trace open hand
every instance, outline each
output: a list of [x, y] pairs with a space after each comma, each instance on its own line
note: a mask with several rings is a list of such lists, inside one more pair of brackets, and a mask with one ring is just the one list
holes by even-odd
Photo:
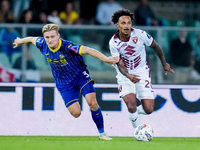
[[116, 66], [112, 65], [119, 62], [119, 57], [117, 56], [113, 57], [108, 57], [108, 59], [107, 63], [109, 63], [112, 67], [116, 68], [114, 67]]
[[18, 37], [14, 40], [13, 45], [14, 45], [13, 48], [19, 47], [21, 45], [20, 42], [21, 39]]
[[127, 78], [128, 78], [134, 83], [136, 83], [140, 81], [140, 78], [137, 77], [141, 77], [139, 75], [129, 74], [127, 74]]

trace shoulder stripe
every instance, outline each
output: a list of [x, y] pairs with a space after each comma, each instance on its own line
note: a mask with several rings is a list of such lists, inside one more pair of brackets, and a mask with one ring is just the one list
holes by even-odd
[[79, 53], [82, 57], [83, 56], [82, 52], [83, 46], [82, 44], [79, 49]]
[[35, 38], [35, 39], [33, 44], [36, 45], [36, 40], [40, 37]]

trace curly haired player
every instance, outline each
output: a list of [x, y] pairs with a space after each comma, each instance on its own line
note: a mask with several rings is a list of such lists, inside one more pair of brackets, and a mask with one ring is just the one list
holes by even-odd
[[[118, 29], [114, 35], [110, 40], [109, 44], [110, 50], [112, 56], [120, 56], [120, 61], [116, 65], [117, 76], [116, 76], [118, 84], [119, 94], [127, 105], [129, 115], [128, 115], [131, 122], [134, 128], [141, 124], [141, 120], [139, 114], [152, 114], [154, 107], [154, 97], [153, 90], [151, 84], [150, 69], [146, 61], [146, 53], [145, 46], [151, 47], [155, 52], [159, 58], [161, 62], [166, 76], [168, 71], [174, 73], [173, 69], [171, 69], [169, 64], [165, 60], [165, 58], [162, 50], [155, 40], [147, 33], [145, 31], [138, 29], [132, 27], [133, 13], [126, 9], [122, 9], [115, 12], [112, 17], [112, 22], [117, 25]], [[141, 105], [137, 107], [136, 102], [136, 97], [141, 101]]]

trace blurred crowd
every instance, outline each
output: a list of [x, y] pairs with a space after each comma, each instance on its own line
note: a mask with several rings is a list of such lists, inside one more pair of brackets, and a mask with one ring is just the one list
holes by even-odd
[[[0, 23], [10, 23], [41, 24], [54, 23], [59, 25], [82, 24], [105, 25], [112, 25], [111, 20], [112, 15], [116, 10], [123, 9], [123, 7], [120, 3], [120, 1], [110, 0], [82, 0], [78, 1], [70, 0], [59, 0], [59, 2], [52, 1], [48, 0], [0, 0]], [[176, 67], [187, 67], [189, 71], [189, 78], [192, 80], [200, 80], [200, 33], [195, 40], [195, 45], [192, 46], [188, 40], [188, 31], [181, 30], [177, 39], [174, 39], [169, 42], [170, 46], [169, 51], [170, 62]], [[138, 4], [133, 11], [135, 16], [134, 17], [134, 25], [145, 26], [167, 26], [166, 19], [157, 19], [157, 17], [153, 10], [150, 6], [148, 0], [138, 0]], [[12, 56], [12, 52], [21, 52], [21, 46], [17, 49], [12, 49], [12, 43], [15, 38], [20, 36], [18, 32], [13, 28], [0, 28], [0, 53], [3, 53], [7, 55], [12, 66], [13, 67], [19, 69], [21, 68], [21, 56], [13, 63]], [[35, 65], [30, 56], [29, 47], [27, 47], [27, 69], [36, 69]], [[104, 45], [107, 45], [110, 37], [106, 36], [104, 40]], [[77, 9], [77, 4], [79, 9]]]
[[[111, 25], [111, 17], [114, 11], [121, 9], [124, 7], [120, 3], [113, 0], [97, 0], [93, 1], [89, 0], [80, 0], [78, 4], [78, 12], [76, 8], [77, 3], [72, 0], [60, 0], [56, 4], [54, 1], [42, 0], [0, 0], [0, 23], [37, 23], [42, 24], [51, 23], [55, 23], [59, 25], [64, 24], [90, 24], [107, 25]], [[135, 11], [135, 21], [136, 25], [164, 25], [162, 21], [158, 21], [153, 11], [149, 5], [147, 0], [140, 0], [137, 8]]]

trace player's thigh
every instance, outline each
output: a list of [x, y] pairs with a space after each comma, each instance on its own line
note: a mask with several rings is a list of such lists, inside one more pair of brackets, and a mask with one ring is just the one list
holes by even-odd
[[81, 109], [79, 103], [80, 102], [76, 102], [72, 104], [68, 107], [67, 107], [72, 116], [74, 116], [76, 118], [80, 116], [81, 114]]
[[154, 92], [152, 88], [151, 80], [147, 75], [146, 79], [141, 79], [136, 85], [137, 98], [140, 100], [141, 100], [142, 106], [143, 104], [144, 111], [148, 114], [152, 113], [154, 108]]
[[92, 110], [94, 110], [98, 109], [98, 105], [96, 99], [96, 94], [94, 86], [93, 87], [94, 81], [90, 78], [89, 71], [86, 69], [82, 71], [79, 75], [79, 80], [76, 85], [80, 91], [80, 92], [85, 98], [88, 104]]
[[118, 82], [118, 86], [119, 96], [122, 98], [126, 96], [126, 95], [133, 94], [135, 95], [136, 93], [135, 86], [136, 85], [127, 78], [125, 77], [119, 77], [117, 81]]
[[124, 96], [122, 98], [126, 104], [136, 105], [136, 97], [134, 93], [131, 93], [127, 94]]
[[154, 108], [154, 101], [156, 100], [152, 99], [142, 99], [141, 102], [144, 110], [147, 114], [151, 114], [153, 112]]
[[136, 97], [134, 93], [130, 93], [126, 95], [122, 97], [122, 98], [127, 106], [129, 112], [132, 113], [136, 112], [137, 108], [136, 99]]
[[68, 108], [68, 107], [74, 103], [78, 102], [79, 100], [79, 93], [78, 93], [79, 91], [74, 87], [72, 87], [70, 88], [62, 85], [60, 86], [57, 85], [57, 87], [61, 95], [66, 107]]
[[145, 79], [141, 79], [137, 84], [136, 82], [136, 91], [137, 95], [136, 93], [138, 99], [140, 100], [147, 99], [154, 99], [154, 92], [152, 88], [151, 79], [149, 78]]
[[79, 95], [77, 89], [73, 88], [74, 89], [66, 90], [62, 91], [61, 93], [63, 100], [65, 104], [65, 105], [71, 114], [72, 115], [77, 118], [78, 117], [79, 117], [81, 113], [81, 109], [79, 103]]

